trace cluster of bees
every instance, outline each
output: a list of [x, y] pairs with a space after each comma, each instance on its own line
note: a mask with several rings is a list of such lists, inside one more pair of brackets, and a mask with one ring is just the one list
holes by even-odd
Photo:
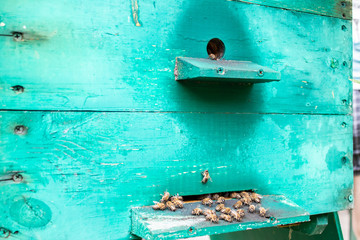
[[[235, 192], [230, 194], [230, 198], [234, 198], [239, 200], [233, 205], [234, 210], [228, 207], [225, 207], [225, 197], [218, 195], [220, 194], [214, 194], [211, 198], [210, 196], [205, 198], [201, 201], [202, 205], [211, 207], [215, 203], [217, 204], [215, 210], [196, 208], [192, 210], [192, 215], [201, 215], [201, 214], [205, 216], [206, 220], [214, 223], [218, 223], [220, 218], [221, 219], [228, 222], [232, 222], [233, 220], [240, 221], [244, 218], [245, 214], [245, 210], [240, 208], [245, 205], [248, 205], [248, 213], [256, 213], [256, 207], [253, 203], [261, 204], [261, 198], [262, 198], [259, 194], [252, 192], [246, 192], [244, 191], [239, 193]], [[267, 211], [264, 207], [259, 207], [258, 212], [261, 217], [265, 217]], [[217, 216], [216, 212], [220, 212], [220, 217]]]
[[[202, 209], [198, 207], [192, 210], [192, 214], [197, 216], [204, 215], [207, 221], [214, 223], [218, 223], [220, 219], [228, 222], [232, 222], [234, 220], [239, 222], [243, 219], [245, 215], [245, 210], [241, 208], [244, 206], [248, 206], [248, 212], [253, 214], [254, 213], [258, 213], [262, 217], [266, 217], [267, 210], [260, 206], [262, 196], [254, 192], [248, 192], [244, 191], [240, 193], [234, 192], [227, 196], [233, 199], [237, 199], [236, 203], [232, 206], [233, 209], [225, 206], [226, 197], [215, 194], [207, 196], [200, 201], [202, 205], [211, 207], [214, 204], [216, 204], [215, 210], [207, 209]], [[184, 206], [183, 197], [178, 195], [170, 196], [170, 192], [164, 192], [159, 202], [153, 202], [156, 204], [151, 207], [155, 210], [165, 210], [166, 208], [172, 211], [176, 211], [177, 208], [183, 208]], [[216, 212], [220, 213], [219, 217]], [[257, 210], [256, 204], [259, 206]]]
[[172, 211], [176, 211], [177, 208], [183, 208], [184, 203], [182, 197], [178, 195], [175, 195], [171, 197], [169, 192], [164, 192], [164, 193], [162, 196], [162, 197], [159, 202], [153, 202], [156, 204], [151, 207], [155, 210], [164, 210], [167, 208]]

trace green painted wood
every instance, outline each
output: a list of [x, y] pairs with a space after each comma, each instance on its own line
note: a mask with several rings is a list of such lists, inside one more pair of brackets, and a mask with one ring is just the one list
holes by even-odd
[[[23, 0], [3, 0], [0, 22], [0, 50], [2, 57], [0, 61], [0, 104], [2, 109], [48, 110], [153, 111], [279, 113], [349, 114], [351, 110], [351, 64], [352, 58], [351, 21], [238, 2], [213, 0], [189, 1], [184, 0], [158, 1], [91, 1], [81, 0], [77, 1], [63, 0], [50, 3], [46, 0], [40, 0], [35, 3]], [[212, 85], [188, 86], [175, 81], [174, 70], [176, 57], [207, 58], [206, 45], [213, 36], [222, 39], [226, 47], [225, 60], [251, 61], [281, 72], [282, 82], [259, 84], [252, 87], [242, 87], [230, 85]], [[22, 41], [14, 41], [10, 35], [14, 31], [24, 33]], [[315, 1], [317, 7], [308, 7], [316, 9], [322, 8], [327, 9], [338, 1], [326, 4]], [[25, 87], [23, 93], [12, 86], [18, 85]], [[300, 6], [302, 1], [293, 1]]]
[[303, 12], [323, 15], [352, 20], [352, 0], [339, 0], [335, 1], [319, 0], [303, 0], [299, 1], [283, 0], [230, 0], [232, 1], [252, 3], [262, 5], [285, 9], [293, 10]]
[[251, 62], [245, 61], [237, 61], [217, 60], [193, 58], [176, 58], [175, 77], [176, 81], [200, 81], [223, 82], [248, 83], [262, 83], [267, 82], [278, 81], [282, 78], [280, 73], [269, 68], [261, 66]]
[[[191, 195], [247, 189], [255, 189], [263, 194], [282, 194], [312, 215], [352, 207], [348, 198], [352, 193], [352, 117], [345, 115], [228, 114], [174, 113], [124, 113], [16, 111], [6, 111], [0, 113], [0, 172], [0, 226], [13, 232], [19, 231], [17, 239], [45, 238], [56, 235], [58, 239], [129, 239], [131, 227], [131, 208], [151, 205], [165, 189], [174, 194]], [[209, 170], [212, 180], [206, 184], [201, 183], [201, 171]], [[18, 128], [15, 135], [14, 128], [21, 125], [25, 128]], [[22, 177], [13, 177], [18, 172]]]
[[[284, 239], [301, 240], [344, 240], [339, 219], [338, 214], [335, 212], [328, 214], [328, 225], [325, 229], [323, 233], [318, 235], [312, 235], [310, 236], [306, 234], [291, 230], [293, 229], [288, 227], [278, 228], [268, 228], [232, 233], [215, 235], [211, 236], [211, 240], [223, 240], [244, 239], [261, 240], [265, 239], [272, 240]], [[307, 222], [303, 224], [308, 224]]]
[[[201, 202], [185, 203], [183, 209], [179, 209], [174, 212], [168, 211], [154, 211], [151, 206], [147, 207], [132, 208], [132, 233], [146, 240], [165, 239], [175, 239], [226, 233], [277, 226], [302, 222], [311, 221], [307, 212], [285, 197], [277, 195], [264, 195], [261, 201], [261, 206], [268, 210], [269, 218], [260, 217], [258, 213], [252, 214], [248, 213], [248, 207], [243, 207], [246, 213], [241, 222], [233, 221], [231, 224], [222, 220], [215, 224], [206, 220], [204, 216], [195, 216], [191, 214], [192, 209], [201, 206]], [[225, 201], [225, 207], [232, 207], [238, 200], [234, 199]], [[205, 208], [215, 210], [216, 204], [211, 207]]]

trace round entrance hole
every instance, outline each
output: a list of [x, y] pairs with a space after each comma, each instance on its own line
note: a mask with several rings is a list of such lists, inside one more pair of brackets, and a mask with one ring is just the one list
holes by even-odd
[[225, 51], [225, 46], [223, 42], [218, 38], [214, 38], [210, 40], [207, 45], [207, 51], [209, 58], [213, 60], [217, 60], [221, 59], [224, 55]]

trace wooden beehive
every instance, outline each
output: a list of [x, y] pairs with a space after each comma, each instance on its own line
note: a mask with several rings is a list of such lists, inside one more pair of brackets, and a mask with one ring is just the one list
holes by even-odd
[[[0, 228], [2, 236], [17, 239], [84, 239], [175, 238], [226, 233], [249, 229], [241, 225], [194, 225], [191, 221], [177, 229], [167, 223], [156, 234], [148, 229], [144, 217], [153, 218], [159, 214], [139, 207], [151, 205], [165, 190], [185, 196], [230, 191], [253, 190], [285, 203], [283, 217], [267, 224], [252, 223], [252, 229], [308, 221], [310, 216], [350, 208], [352, 203], [352, 82], [351, 2], [347, 0], [266, 1], [260, 0], [229, 1], [209, 0], [188, 1], [184, 0], [128, 1], [70, 0], [46, 1], [4, 0], [1, 5], [0, 24], [0, 91], [1, 95], [0, 130]], [[226, 48], [223, 60], [210, 60], [206, 49], [209, 39], [220, 38]], [[212, 181], [201, 184], [201, 172], [210, 170]], [[160, 214], [165, 221], [176, 215]]]

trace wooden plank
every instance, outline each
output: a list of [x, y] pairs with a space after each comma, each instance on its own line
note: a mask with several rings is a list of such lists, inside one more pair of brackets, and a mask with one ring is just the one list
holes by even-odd
[[178, 81], [190, 81], [221, 82], [249, 83], [247, 84], [261, 83], [275, 81], [280, 81], [281, 77], [280, 73], [266, 67], [258, 65], [248, 61], [238, 61], [216, 60], [197, 58], [179, 58], [176, 59], [175, 78]]
[[[14, 31], [23, 33], [24, 41], [15, 41], [9, 36], [0, 36], [0, 51], [3, 56], [0, 61], [0, 104], [2, 109], [51, 110], [150, 111], [280, 113], [321, 113], [348, 114], [351, 110], [351, 62], [352, 58], [351, 21], [237, 2], [210, 0], [197, 1], [175, 0], [154, 2], [144, 1], [138, 2], [138, 8], [132, 12], [131, 4], [127, 1], [81, 1], [60, 0], [49, 4], [47, 0], [40, 0], [35, 3], [22, 0], [2, 1], [0, 34], [7, 35]], [[174, 81], [175, 57], [186, 57], [207, 58], [206, 45], [212, 37], [219, 37], [225, 44], [225, 60], [251, 61], [281, 72], [282, 82], [259, 84], [252, 87], [228, 85], [187, 85]], [[24, 87], [24, 92], [19, 91], [11, 87], [19, 85]], [[132, 18], [138, 13], [136, 24]]]
[[[268, 215], [263, 217], [259, 215], [258, 211], [259, 205], [255, 213], [249, 213], [248, 206], [241, 207], [245, 212], [243, 219], [239, 222], [235, 220], [231, 223], [221, 220], [217, 223], [208, 222], [203, 215], [197, 216], [192, 215], [192, 210], [197, 207], [201, 206], [201, 202], [189, 203], [184, 203], [184, 208], [171, 212], [170, 210], [158, 211], [153, 210], [151, 206], [147, 207], [132, 208], [132, 228], [131, 232], [137, 236], [147, 240], [164, 239], [176, 239], [227, 233], [247, 230], [252, 229], [256, 229], [310, 221], [310, 217], [308, 213], [294, 203], [283, 196], [273, 195], [264, 195], [261, 201], [261, 206], [268, 210]], [[225, 201], [225, 206], [231, 208], [239, 199], [233, 199]], [[203, 209], [210, 209], [215, 211], [216, 204], [209, 207], [200, 207]]]
[[248, 3], [252, 3], [267, 6], [303, 12], [316, 14], [346, 19], [352, 20], [352, 0], [337, 0], [333, 1], [321, 0], [304, 0], [300, 1], [282, 0], [229, 0], [232, 1], [243, 2]]
[[[230, 114], [171, 113], [63, 112], [23, 112], [12, 111], [0, 113], [0, 150], [1, 154], [0, 169], [0, 194], [0, 226], [13, 232], [20, 231], [16, 236], [20, 239], [43, 238], [56, 235], [58, 239], [108, 239], [130, 239], [130, 208], [149, 205], [165, 190], [183, 195], [191, 195], [248, 189], [254, 189], [263, 194], [275, 194], [284, 195], [311, 214], [335, 211], [351, 207], [349, 197], [352, 193], [352, 137], [351, 116], [335, 115]], [[201, 184], [201, 172], [208, 169], [213, 182]], [[18, 172], [23, 180], [14, 181], [12, 176]], [[18, 128], [14, 135], [14, 128], [21, 125], [26, 127]]]

